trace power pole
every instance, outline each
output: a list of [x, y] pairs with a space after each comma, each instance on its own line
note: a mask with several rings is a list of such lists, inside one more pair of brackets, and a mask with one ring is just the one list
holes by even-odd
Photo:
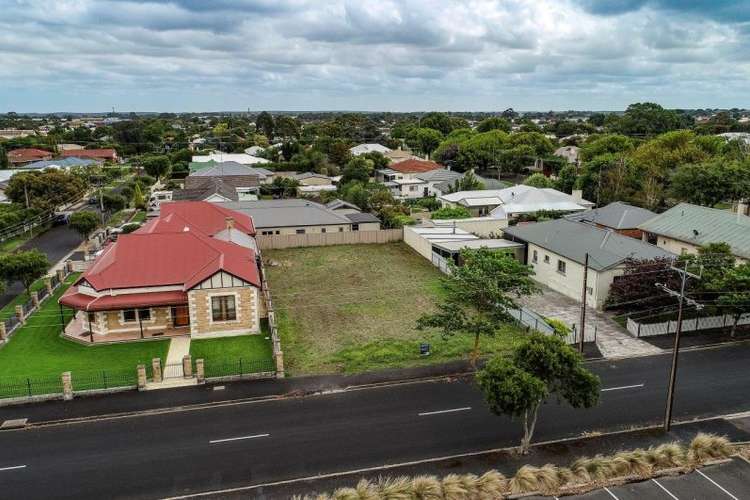
[[589, 254], [588, 251], [585, 255], [584, 268], [583, 282], [582, 293], [582, 303], [580, 317], [580, 337], [578, 349], [581, 354], [583, 353], [585, 332], [586, 305], [587, 299], [587, 281], [589, 262]]
[[691, 273], [687, 271], [688, 264], [686, 261], [684, 270], [673, 266], [671, 269], [681, 274], [681, 283], [679, 292], [669, 289], [665, 284], [657, 283], [656, 286], [670, 295], [678, 298], [678, 313], [677, 326], [673, 350], [673, 353], [668, 390], [664, 424], [665, 433], [669, 431], [671, 427], [672, 413], [678, 363], [678, 359], [682, 328], [683, 306], [684, 303], [696, 307], [699, 311], [703, 306], [694, 300], [685, 297], [685, 289], [687, 278], [690, 277], [700, 280], [700, 276]]

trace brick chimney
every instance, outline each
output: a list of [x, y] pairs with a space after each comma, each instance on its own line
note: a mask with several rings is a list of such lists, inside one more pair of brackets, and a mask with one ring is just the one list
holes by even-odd
[[234, 227], [235, 222], [234, 218], [230, 217], [226, 217], [225, 220], [226, 224], [226, 228], [229, 230], [233, 229]]

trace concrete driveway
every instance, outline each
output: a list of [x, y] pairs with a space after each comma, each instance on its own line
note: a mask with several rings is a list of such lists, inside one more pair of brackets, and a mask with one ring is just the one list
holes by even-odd
[[[646, 342], [633, 337], [605, 314], [587, 307], [586, 322], [587, 339], [591, 332], [596, 331], [596, 344], [604, 357], [627, 357], [662, 353], [663, 350]], [[520, 299], [522, 304], [543, 316], [560, 319], [569, 325], [578, 325], [580, 321], [580, 303], [562, 294], [542, 286], [542, 293]]]

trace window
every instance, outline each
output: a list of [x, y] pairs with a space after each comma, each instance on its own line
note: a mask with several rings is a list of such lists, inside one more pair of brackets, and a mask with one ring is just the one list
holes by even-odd
[[275, 233], [272, 231], [262, 231], [261, 234], [264, 235], [272, 235]]
[[321, 228], [321, 233], [326, 233], [326, 228]]
[[563, 274], [563, 275], [566, 274], [566, 262], [559, 260], [558, 259], [557, 268], [558, 273]]
[[141, 321], [149, 321], [151, 318], [151, 310], [149, 309], [139, 309], [138, 312], [139, 317]]
[[297, 229], [296, 232], [296, 234], [305, 234], [305, 229]]
[[280, 231], [278, 230], [274, 232], [276, 233], [274, 234], [279, 235], [280, 233]]
[[545, 255], [544, 258], [544, 263], [549, 264], [550, 262], [550, 260], [549, 255]]
[[585, 288], [587, 289], [587, 294], [589, 295], [593, 295], [593, 289], [594, 288], [590, 287]]
[[359, 231], [359, 224], [354, 223], [353, 225], [352, 223], [352, 231]]
[[537, 250], [533, 250], [532, 258], [532, 262], [535, 263], [539, 262], [538, 261], [538, 252]]
[[211, 298], [212, 314], [213, 321], [232, 321], [236, 320], [235, 298], [232, 294], [228, 296], [217, 296]]
[[135, 309], [128, 309], [123, 311], [123, 322], [127, 323], [130, 322], [134, 322], [138, 319], [136, 317], [136, 313]]
[[416, 192], [418, 190], [418, 186], [409, 186], [409, 191], [412, 192]]
[[344, 228], [343, 227], [339, 227], [339, 232], [344, 232]]

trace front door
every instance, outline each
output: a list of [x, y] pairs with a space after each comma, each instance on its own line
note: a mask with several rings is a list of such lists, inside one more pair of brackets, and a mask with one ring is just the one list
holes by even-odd
[[178, 306], [172, 307], [173, 326], [177, 327], [188, 326], [190, 322], [189, 313], [189, 309], [187, 305]]

